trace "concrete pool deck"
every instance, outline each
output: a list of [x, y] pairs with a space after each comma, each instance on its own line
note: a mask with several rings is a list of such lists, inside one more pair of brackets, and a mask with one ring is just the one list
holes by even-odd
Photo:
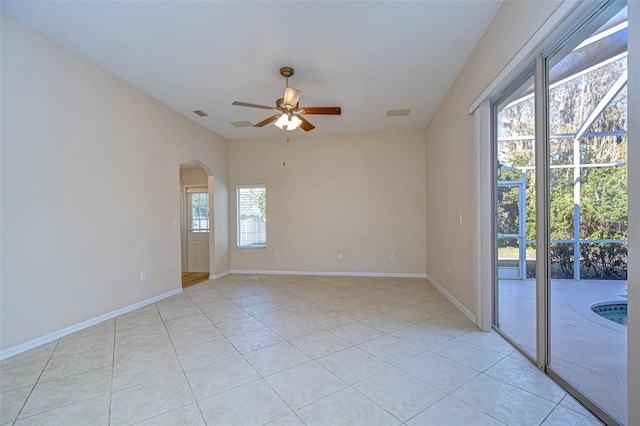
[[[550, 366], [575, 387], [621, 422], [627, 423], [627, 327], [601, 317], [590, 309], [595, 302], [627, 300], [627, 281], [581, 280], [552, 280], [550, 294]], [[516, 342], [528, 353], [534, 355], [536, 330], [535, 279], [522, 280], [499, 280], [499, 303], [498, 310], [500, 329]]]

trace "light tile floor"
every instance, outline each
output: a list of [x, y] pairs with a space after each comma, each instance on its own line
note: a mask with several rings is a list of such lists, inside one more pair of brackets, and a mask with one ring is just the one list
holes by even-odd
[[[623, 424], [627, 424], [628, 399], [627, 394], [627, 327], [601, 317], [590, 309], [592, 304], [606, 301], [627, 302], [627, 281], [587, 280], [576, 281], [555, 279], [551, 281], [549, 318], [550, 336], [550, 366], [561, 376]], [[499, 324], [501, 329], [530, 354], [535, 355], [536, 321], [536, 283], [534, 279], [522, 280], [499, 280]]]
[[424, 279], [231, 275], [215, 281], [209, 281], [187, 288], [184, 292], [0, 362], [1, 403], [0, 424], [31, 425], [304, 425], [502, 425], [537, 425], [602, 424], [494, 332], [481, 332]]

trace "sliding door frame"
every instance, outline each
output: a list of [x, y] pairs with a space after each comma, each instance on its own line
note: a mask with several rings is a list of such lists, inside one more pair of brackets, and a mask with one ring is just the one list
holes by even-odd
[[[483, 94], [484, 98], [472, 104], [475, 122], [476, 147], [475, 152], [476, 176], [476, 245], [475, 293], [479, 328], [488, 330], [487, 321], [491, 317], [491, 327], [510, 342], [539, 368], [557, 382], [570, 394], [608, 425], [619, 425], [617, 421], [550, 367], [550, 328], [549, 317], [551, 276], [550, 271], [550, 169], [549, 92], [548, 73], [550, 66], [547, 58], [565, 48], [566, 42], [593, 22], [592, 17], [618, 0], [604, 0], [599, 2], [577, 5], [572, 11], [565, 11], [565, 17], [557, 22], [557, 26], [547, 34], [531, 52], [529, 56], [512, 69], [510, 76], [497, 83], [492, 83]], [[497, 281], [496, 226], [495, 204], [496, 200], [496, 150], [497, 102], [534, 62], [535, 121], [536, 221], [536, 354], [534, 358], [497, 327], [498, 299], [495, 285]], [[482, 249], [491, 249], [491, 257], [488, 263], [486, 253]]]
[[549, 193], [550, 171], [549, 148], [548, 97], [548, 67], [547, 60], [542, 54], [536, 58], [534, 67], [535, 143], [535, 169], [536, 179], [535, 183], [536, 205], [536, 358], [535, 362], [539, 369], [544, 371], [548, 363], [549, 327], [548, 315], [549, 311], [549, 305], [550, 263], [549, 259], [550, 241]]

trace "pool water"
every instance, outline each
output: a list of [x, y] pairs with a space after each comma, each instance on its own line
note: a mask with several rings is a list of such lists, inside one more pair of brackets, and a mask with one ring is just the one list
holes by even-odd
[[618, 302], [619, 303], [600, 303], [592, 305], [591, 309], [596, 313], [602, 317], [627, 327], [627, 302], [622, 303]]
[[627, 311], [625, 308], [624, 310], [608, 311], [602, 312], [598, 312], [599, 315], [605, 318], [615, 322], [622, 325], [627, 326]]

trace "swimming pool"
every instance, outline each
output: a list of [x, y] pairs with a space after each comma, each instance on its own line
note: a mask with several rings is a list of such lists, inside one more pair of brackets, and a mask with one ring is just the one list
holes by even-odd
[[591, 310], [602, 317], [622, 325], [627, 326], [627, 301], [609, 301], [607, 302], [601, 302], [595, 303], [591, 305]]

